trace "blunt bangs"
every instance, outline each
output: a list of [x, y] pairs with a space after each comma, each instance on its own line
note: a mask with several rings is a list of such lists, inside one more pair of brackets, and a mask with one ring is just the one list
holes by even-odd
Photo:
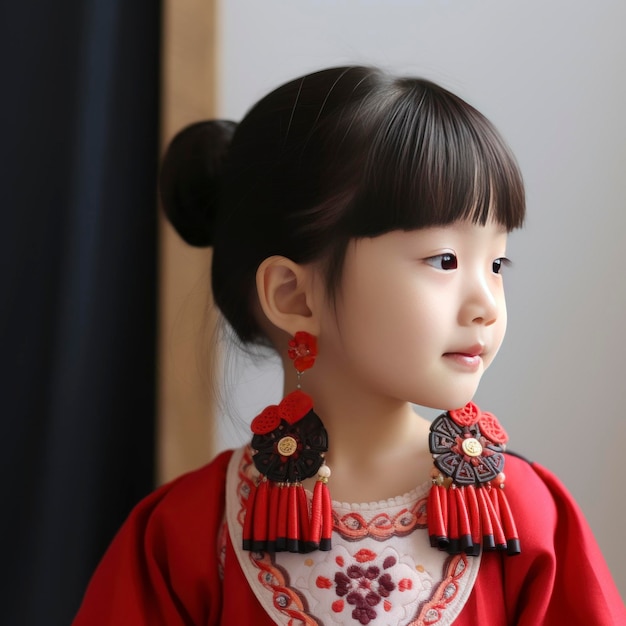
[[522, 177], [512, 153], [490, 122], [465, 101], [430, 81], [417, 78], [398, 78], [373, 67], [349, 66], [325, 69], [287, 82], [254, 104], [235, 130], [222, 163], [214, 222], [212, 276], [215, 301], [243, 342], [266, 341], [265, 332], [258, 323], [255, 275], [261, 261], [273, 255], [282, 255], [300, 264], [318, 263], [332, 302], [338, 294], [347, 247], [354, 238], [373, 237], [395, 230], [414, 230], [468, 219], [481, 224], [492, 218], [509, 231], [522, 225], [525, 211]]
[[374, 236], [397, 229], [408, 230], [447, 224], [468, 219], [481, 224], [493, 219], [510, 231], [523, 225], [525, 210], [525, 197], [522, 177], [515, 158], [493, 125], [474, 108], [450, 92], [428, 81], [420, 79], [399, 79], [392, 85], [393, 94], [370, 120], [362, 171], [351, 206], [347, 212], [346, 234], [353, 236]]

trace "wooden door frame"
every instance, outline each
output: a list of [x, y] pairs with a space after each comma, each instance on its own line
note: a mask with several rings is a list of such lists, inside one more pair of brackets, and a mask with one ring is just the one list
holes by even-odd
[[[159, 304], [157, 434], [157, 483], [161, 484], [210, 460], [214, 453], [214, 397], [212, 386], [217, 355], [213, 339], [216, 320], [210, 293], [210, 249], [194, 249], [181, 240], [160, 211], [159, 238]], [[162, 153], [174, 134], [189, 123], [212, 118], [216, 116], [217, 33], [217, 0], [163, 0], [162, 45], [161, 146]]]

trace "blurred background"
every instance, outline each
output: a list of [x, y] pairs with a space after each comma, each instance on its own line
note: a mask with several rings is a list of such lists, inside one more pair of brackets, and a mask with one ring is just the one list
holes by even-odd
[[0, 591], [0, 623], [13, 626], [69, 624], [98, 559], [132, 506], [158, 484], [207, 462], [218, 450], [246, 441], [247, 422], [265, 405], [280, 398], [280, 371], [276, 359], [250, 358], [214, 340], [215, 317], [209, 291], [210, 251], [186, 248], [157, 211], [156, 177], [160, 155], [171, 136], [187, 123], [216, 116], [236, 120], [265, 92], [292, 77], [327, 66], [360, 63], [434, 79], [471, 102], [497, 125], [518, 157], [528, 188], [527, 228], [512, 235], [509, 253], [515, 264], [508, 274], [509, 331], [503, 349], [482, 383], [476, 402], [499, 416], [509, 432], [512, 449], [554, 470], [577, 499], [591, 524], [624, 598], [626, 591], [623, 480], [626, 335], [626, 286], [622, 257], [626, 242], [626, 42], [621, 29], [626, 20], [626, 5], [618, 1], [386, 0], [301, 0], [297, 3], [245, 0], [137, 0], [67, 0], [61, 6], [41, 1], [0, 5], [0, 181], [3, 205], [0, 226], [0, 327], [4, 357], [0, 379], [3, 497], [0, 518], [5, 582]]

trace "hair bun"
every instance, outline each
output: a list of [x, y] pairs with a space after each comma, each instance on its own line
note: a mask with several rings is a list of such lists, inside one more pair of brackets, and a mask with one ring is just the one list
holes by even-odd
[[160, 174], [160, 194], [166, 216], [182, 238], [191, 245], [200, 247], [213, 245], [215, 217], [219, 201], [223, 166], [230, 142], [236, 127], [236, 123], [228, 120], [214, 120], [194, 123], [179, 131], [170, 143], [164, 156]]

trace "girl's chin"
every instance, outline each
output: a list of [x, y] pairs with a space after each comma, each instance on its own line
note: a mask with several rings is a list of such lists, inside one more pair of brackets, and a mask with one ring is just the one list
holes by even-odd
[[444, 411], [458, 409], [464, 407], [469, 402], [473, 400], [476, 390], [477, 389], [473, 389], [465, 393], [442, 394], [442, 396], [437, 398], [433, 398], [427, 403], [419, 402], [415, 402], [417, 405], [436, 410]]

